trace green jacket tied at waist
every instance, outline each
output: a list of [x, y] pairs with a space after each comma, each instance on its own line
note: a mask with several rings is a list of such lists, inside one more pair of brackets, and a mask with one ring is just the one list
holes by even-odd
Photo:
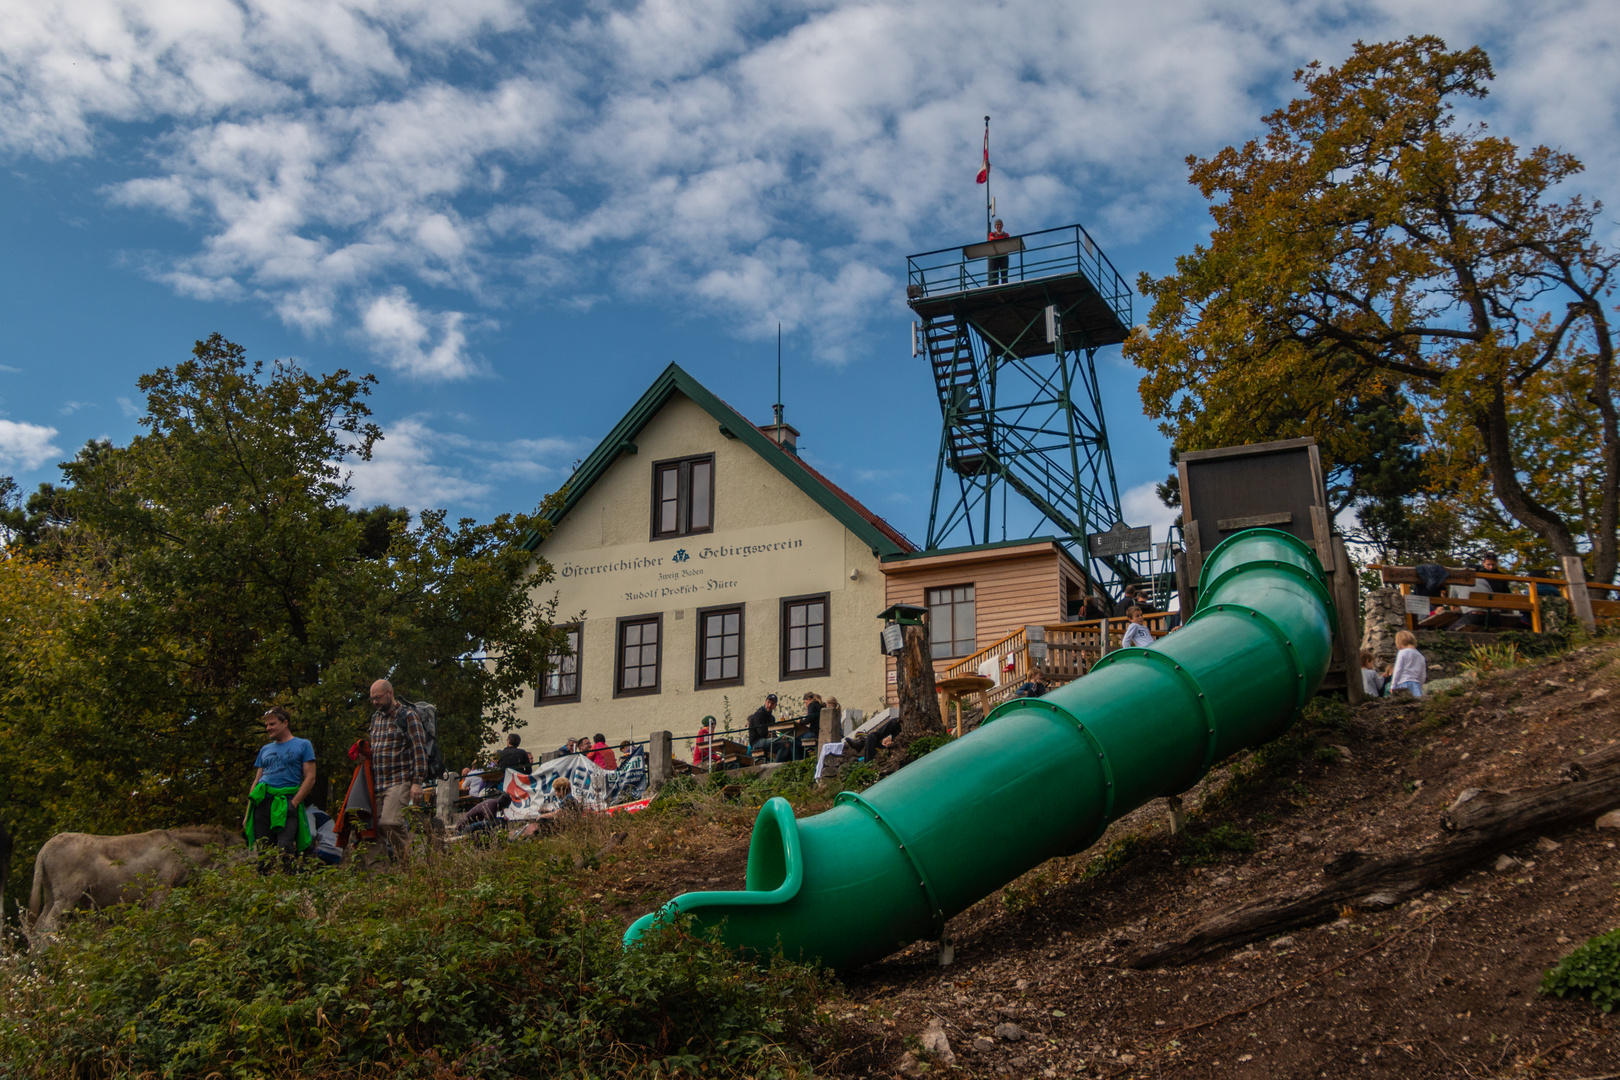
[[[254, 820], [256, 807], [266, 799], [270, 799], [270, 828], [277, 832], [285, 828], [290, 807], [290, 797], [298, 793], [300, 786], [272, 787], [261, 781], [250, 791], [249, 798], [250, 805], [244, 824], [244, 830], [248, 846], [252, 847], [256, 841]], [[302, 851], [311, 846], [313, 839], [309, 829], [308, 815], [300, 808], [295, 811], [298, 828], [297, 850]]]

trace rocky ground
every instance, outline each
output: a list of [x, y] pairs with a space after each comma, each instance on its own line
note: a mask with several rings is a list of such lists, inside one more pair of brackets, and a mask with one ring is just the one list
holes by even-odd
[[[1233, 903], [1325, 881], [1322, 865], [1341, 852], [1396, 853], [1440, 838], [1440, 813], [1466, 788], [1507, 789], [1555, 783], [1563, 763], [1620, 739], [1620, 646], [1596, 645], [1466, 684], [1455, 693], [1320, 711], [1317, 725], [1262, 758], [1228, 761], [1185, 798], [1194, 815], [1187, 835], [1172, 837], [1161, 802], [1117, 821], [1099, 845], [1079, 857], [1048, 863], [951, 921], [956, 962], [940, 968], [934, 945], [923, 943], [841, 981], [824, 1029], [810, 1034], [821, 1073], [849, 1077], [916, 1075], [1047, 1077], [1620, 1077], [1620, 1017], [1601, 1014], [1588, 1001], [1548, 998], [1537, 991], [1543, 972], [1589, 936], [1620, 926], [1620, 832], [1587, 826], [1537, 838], [1411, 902], [1381, 911], [1343, 910], [1335, 920], [1169, 969], [1134, 971], [1125, 961], [1142, 946], [1176, 936]], [[740, 814], [631, 833], [636, 855], [593, 867], [604, 901], [627, 921], [681, 890], [741, 887], [749, 820]]]

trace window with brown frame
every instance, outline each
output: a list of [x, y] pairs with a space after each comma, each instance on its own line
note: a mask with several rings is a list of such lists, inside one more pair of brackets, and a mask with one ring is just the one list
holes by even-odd
[[786, 598], [781, 603], [781, 678], [827, 675], [830, 669], [828, 641], [828, 594]]
[[660, 693], [661, 635], [662, 615], [619, 618], [617, 626], [617, 644], [615, 666], [615, 696], [624, 696]]
[[699, 639], [696, 684], [699, 689], [731, 685], [740, 685], [743, 681], [744, 610], [742, 605], [698, 610]]
[[653, 465], [652, 522], [651, 534], [654, 539], [709, 532], [713, 530], [714, 474], [714, 460], [712, 455], [657, 462]]
[[558, 627], [566, 633], [566, 645], [565, 650], [548, 654], [547, 661], [548, 670], [536, 688], [535, 701], [536, 706], [580, 701], [579, 667], [582, 624], [574, 623]]
[[927, 589], [926, 600], [929, 611], [929, 627], [932, 658], [937, 659], [967, 656], [976, 651], [976, 627], [975, 588], [973, 584]]

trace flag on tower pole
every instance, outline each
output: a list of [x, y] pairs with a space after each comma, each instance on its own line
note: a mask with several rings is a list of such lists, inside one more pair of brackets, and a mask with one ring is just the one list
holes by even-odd
[[989, 117], [986, 117], [983, 148], [982, 166], [977, 175], [976, 182], [980, 184], [988, 184], [990, 169], [990, 162], [988, 148]]

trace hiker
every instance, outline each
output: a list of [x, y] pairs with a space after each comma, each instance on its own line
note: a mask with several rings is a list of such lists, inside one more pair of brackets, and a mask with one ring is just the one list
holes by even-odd
[[[370, 698], [375, 710], [371, 719], [369, 734], [372, 776], [380, 807], [376, 820], [377, 837], [388, 845], [392, 860], [402, 865], [409, 862], [409, 833], [406, 820], [407, 807], [422, 802], [427, 775], [427, 741], [418, 713], [411, 704], [397, 700], [390, 681], [380, 678], [370, 688]], [[375, 863], [375, 852], [367, 850], [361, 859], [368, 869]]]
[[[261, 719], [269, 742], [259, 750], [254, 763], [256, 771], [249, 795], [249, 808], [244, 827], [248, 845], [252, 847], [259, 841], [270, 841], [282, 854], [284, 867], [291, 867], [288, 857], [310, 848], [313, 841], [303, 809], [316, 777], [315, 753], [309, 740], [293, 737], [290, 731], [290, 716], [284, 708], [276, 705], [264, 713]], [[260, 863], [260, 873], [269, 873], [272, 864], [267, 860]]]

